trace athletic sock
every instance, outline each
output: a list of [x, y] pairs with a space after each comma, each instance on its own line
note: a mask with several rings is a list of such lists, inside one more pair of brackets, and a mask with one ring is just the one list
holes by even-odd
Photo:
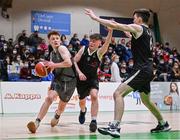
[[42, 121], [38, 118], [36, 118], [36, 121], [39, 123]]
[[96, 120], [97, 117], [92, 117], [91, 121], [92, 120]]
[[119, 120], [115, 120], [111, 122], [114, 126], [119, 127], [120, 125], [120, 121]]
[[61, 116], [56, 113], [54, 117], [55, 119], [59, 119], [60, 117]]
[[165, 125], [166, 122], [163, 120], [162, 120], [158, 122], [162, 125]]

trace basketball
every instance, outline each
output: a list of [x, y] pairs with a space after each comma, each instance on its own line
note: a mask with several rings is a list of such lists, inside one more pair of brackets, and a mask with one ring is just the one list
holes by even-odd
[[172, 97], [170, 96], [165, 96], [164, 99], [164, 104], [167, 105], [172, 105]]
[[50, 73], [51, 69], [46, 67], [45, 64], [45, 62], [38, 62], [35, 66], [35, 72], [37, 76], [41, 77], [45, 77]]

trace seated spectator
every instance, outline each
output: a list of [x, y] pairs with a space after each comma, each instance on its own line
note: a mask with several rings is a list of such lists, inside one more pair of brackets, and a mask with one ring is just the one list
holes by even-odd
[[83, 38], [80, 42], [81, 47], [82, 46], [84, 46], [88, 47], [89, 45], [88, 35], [86, 33]]
[[5, 58], [4, 60], [0, 60], [0, 82], [1, 80], [4, 81], [8, 81], [8, 77], [7, 68], [7, 63]]
[[128, 77], [128, 73], [126, 69], [126, 63], [122, 63], [124, 64], [121, 64], [120, 69], [120, 77], [122, 78], [122, 82], [126, 81]]
[[39, 45], [37, 49], [40, 51], [42, 51], [43, 54], [47, 49], [48, 51], [48, 45], [46, 44], [46, 40], [44, 39], [42, 39], [42, 41]]
[[171, 78], [172, 76], [172, 81], [175, 82], [180, 81], [180, 65], [176, 62], [175, 61], [172, 69]]
[[61, 44], [65, 46], [68, 46], [69, 42], [66, 36], [67, 35], [62, 34], [61, 37]]
[[161, 57], [160, 62], [157, 66], [157, 69], [158, 81], [168, 81], [168, 66], [166, 62], [165, 64], [163, 57], [162, 59]]
[[76, 33], [74, 33], [73, 37], [71, 39], [69, 44], [71, 44], [72, 45], [74, 50], [77, 51], [79, 50], [80, 45], [80, 41], [78, 37], [78, 34]]
[[32, 73], [30, 68], [29, 70], [29, 65], [27, 60], [26, 62], [25, 60], [24, 65], [20, 70], [20, 78], [22, 79], [26, 79], [27, 80], [31, 79], [31, 75]]
[[132, 72], [134, 63], [133, 59], [131, 59], [133, 58], [129, 59], [127, 68], [127, 72], [130, 73]]

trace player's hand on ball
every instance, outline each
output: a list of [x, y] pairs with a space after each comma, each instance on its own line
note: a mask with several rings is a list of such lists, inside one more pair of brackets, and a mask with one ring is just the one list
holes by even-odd
[[52, 72], [55, 68], [55, 63], [51, 61], [49, 61], [45, 63], [45, 65], [46, 67], [51, 69]]

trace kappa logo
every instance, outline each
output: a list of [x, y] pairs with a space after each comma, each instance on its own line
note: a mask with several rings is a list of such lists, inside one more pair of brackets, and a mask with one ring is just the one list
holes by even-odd
[[4, 99], [19, 100], [17, 99], [31, 100], [36, 100], [41, 99], [41, 95], [39, 94], [30, 94], [16, 93], [6, 93]]

